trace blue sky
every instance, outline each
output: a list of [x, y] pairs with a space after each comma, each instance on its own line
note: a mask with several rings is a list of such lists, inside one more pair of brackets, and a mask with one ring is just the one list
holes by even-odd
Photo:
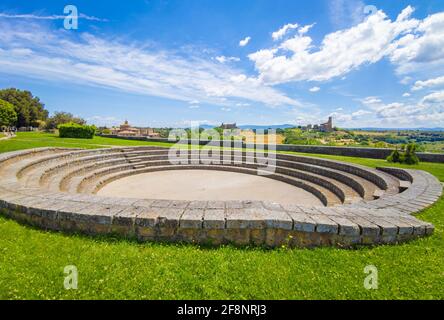
[[[345, 127], [444, 127], [444, 3], [440, 1], [387, 1], [335, 0], [331, 1], [257, 0], [186, 0], [76, 1], [67, 3], [63, 1], [17, 1], [3, 0], [0, 4], [0, 87], [13, 87], [30, 90], [41, 98], [51, 112], [59, 110], [69, 111], [99, 125], [115, 125], [127, 119], [134, 125], [183, 127], [193, 121], [210, 124], [233, 122], [240, 124], [302, 124], [323, 122], [329, 115], [333, 116], [337, 125]], [[68, 3], [76, 6], [80, 16], [77, 30], [65, 30], [63, 9]]]

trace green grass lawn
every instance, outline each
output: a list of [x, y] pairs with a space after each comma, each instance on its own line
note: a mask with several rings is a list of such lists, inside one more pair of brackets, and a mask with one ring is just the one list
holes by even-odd
[[[37, 230], [0, 216], [0, 299], [244, 299], [444, 299], [444, 197], [433, 206], [421, 213], [419, 217], [434, 224], [436, 228], [433, 236], [394, 246], [363, 247], [352, 250], [330, 248], [306, 249], [285, 249], [266, 250], [258, 248], [244, 248], [224, 247], [211, 249], [188, 245], [172, 245], [134, 242], [110, 238], [94, 238]], [[61, 139], [49, 134], [19, 133], [16, 138], [0, 142], [0, 152], [36, 147], [51, 146], [94, 148], [115, 145], [140, 145], [149, 143], [95, 137], [91, 140]], [[79, 272], [79, 290], [64, 290], [63, 285], [64, 277], [63, 268], [68, 265], [75, 265]], [[363, 287], [366, 265], [375, 265], [379, 271], [379, 289], [369, 291]], [[429, 171], [444, 182], [444, 164], [421, 163], [417, 166], [409, 167]], [[371, 166], [387, 165], [386, 161], [321, 155], [325, 158], [336, 159]]]

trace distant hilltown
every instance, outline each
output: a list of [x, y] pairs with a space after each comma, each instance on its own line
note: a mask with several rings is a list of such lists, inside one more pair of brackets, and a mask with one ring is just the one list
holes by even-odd
[[[137, 136], [144, 137], [150, 137], [155, 138], [161, 135], [152, 128], [146, 127], [132, 127], [126, 119], [125, 122], [117, 127], [112, 127], [110, 130], [110, 134], [120, 136], [124, 136], [133, 137]], [[310, 124], [306, 126], [296, 126], [286, 125], [286, 127], [291, 127], [300, 129], [304, 131], [327, 132], [334, 132], [333, 120], [331, 116], [326, 123], [316, 124], [314, 125]], [[244, 128], [238, 127], [236, 123], [222, 123], [218, 128], [225, 130], [229, 130], [242, 129]]]

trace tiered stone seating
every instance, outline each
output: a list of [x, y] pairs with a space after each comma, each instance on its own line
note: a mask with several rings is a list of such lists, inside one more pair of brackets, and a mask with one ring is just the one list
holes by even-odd
[[[431, 234], [434, 228], [431, 224], [418, 220], [413, 214], [433, 204], [441, 196], [442, 186], [435, 177], [423, 171], [388, 168], [372, 168], [324, 159], [286, 154], [277, 154], [275, 171], [266, 177], [291, 184], [310, 192], [321, 200], [323, 207], [310, 207], [286, 205], [264, 201], [181, 201], [97, 197], [97, 192], [109, 183], [128, 176], [155, 171], [193, 169], [230, 171], [256, 175], [264, 159], [251, 153], [233, 154], [231, 162], [210, 163], [212, 154], [195, 163], [179, 164], [170, 162], [168, 156], [169, 149], [149, 146], [85, 150], [57, 148], [43, 148], [0, 154], [0, 208], [15, 219], [50, 229], [97, 234], [115, 233], [127, 237], [136, 237], [141, 240], [166, 241], [181, 241], [218, 244], [227, 243], [278, 246], [284, 244], [292, 246], [310, 246], [327, 245], [348, 246], [356, 244], [396, 243]], [[198, 151], [188, 151], [188, 158], [193, 160]]]

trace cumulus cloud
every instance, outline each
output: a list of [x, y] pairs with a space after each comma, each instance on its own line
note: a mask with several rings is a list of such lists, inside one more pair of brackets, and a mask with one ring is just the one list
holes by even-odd
[[417, 91], [422, 89], [430, 87], [443, 86], [444, 84], [444, 76], [436, 78], [435, 78], [424, 81], [416, 81], [413, 87], [412, 88], [413, 91]]
[[251, 38], [252, 37], [248, 36], [239, 42], [239, 46], [244, 47], [250, 42]]
[[310, 88], [309, 91], [314, 93], [315, 92], [321, 91], [319, 90], [322, 88], [318, 87], [315, 86], [315, 87]]
[[301, 106], [300, 102], [289, 97], [280, 91], [264, 84], [257, 80], [248, 78], [236, 83], [232, 81], [232, 77], [237, 77], [242, 71], [203, 56], [198, 50], [182, 55], [157, 48], [153, 45], [129, 43], [121, 39], [102, 37], [86, 33], [75, 33], [62, 30], [55, 30], [43, 24], [32, 22], [21, 23], [16, 21], [12, 25], [6, 20], [0, 20], [0, 73], [57, 82], [65, 82], [73, 84], [105, 87], [115, 90], [184, 101], [198, 100], [206, 102], [224, 105], [227, 98], [234, 98], [248, 100], [271, 106], [285, 105], [290, 106]]
[[346, 113], [338, 112], [342, 110], [338, 110], [328, 115], [333, 117], [335, 121], [344, 122], [349, 122], [356, 121], [372, 113], [371, 111], [361, 109], [351, 113]]
[[395, 45], [396, 47], [390, 57], [390, 59], [397, 67], [397, 73], [404, 74], [414, 72], [430, 71], [443, 70], [444, 62], [444, 13], [442, 12], [429, 16], [420, 22], [414, 33], [410, 33], [399, 39]]
[[289, 31], [293, 29], [297, 29], [298, 28], [298, 24], [286, 24], [278, 30], [272, 33], [272, 39], [275, 41], [282, 39], [286, 34]]
[[435, 92], [425, 96], [422, 100], [422, 104], [426, 105], [430, 105], [439, 104], [442, 108], [444, 113], [444, 91], [438, 91], [440, 92]]
[[221, 63], [232, 62], [236, 62], [240, 61], [240, 58], [236, 57], [217, 56], [215, 59], [219, 62]]
[[303, 35], [307, 33], [315, 24], [310, 24], [312, 25], [307, 25], [298, 29], [298, 33], [299, 35]]
[[378, 105], [383, 102], [382, 101], [380, 98], [372, 96], [368, 97], [367, 97], [361, 100], [362, 104], [368, 106]]
[[[319, 48], [315, 49], [312, 45], [312, 38], [302, 33], [295, 36], [285, 41], [275, 48], [263, 49], [249, 55], [250, 60], [255, 63], [255, 67], [259, 74], [259, 79], [264, 82], [274, 84], [296, 81], [326, 81], [341, 76], [366, 64], [374, 63], [392, 54], [397, 45], [402, 45], [401, 37], [418, 27], [420, 21], [409, 18], [414, 10], [409, 6], [401, 12], [395, 21], [391, 21], [383, 11], [379, 11], [369, 16], [362, 22], [348, 29], [338, 31], [325, 36]], [[275, 33], [274, 39], [281, 39], [289, 27], [282, 29]]]
[[[369, 109], [355, 112], [355, 115], [365, 116], [366, 122], [378, 126], [387, 126], [392, 127], [402, 125], [414, 127], [421, 126], [442, 125], [442, 121], [444, 120], [444, 90], [427, 95], [420, 99], [415, 103], [410, 103], [394, 102], [386, 103], [377, 98], [371, 97], [363, 99], [360, 102]], [[351, 118], [350, 119], [356, 120], [359, 118]]]
[[444, 119], [444, 91], [437, 91], [420, 98], [418, 98], [416, 102], [411, 100], [408, 103], [395, 101], [389, 102], [385, 102], [381, 99], [377, 97], [367, 97], [359, 100], [361, 104], [361, 108], [356, 111], [345, 112], [342, 110], [337, 109], [329, 115], [334, 116], [334, 120], [342, 125], [340, 126], [357, 127], [363, 126], [376, 127], [389, 127], [389, 128], [406, 126], [407, 127], [423, 127], [442, 126]]

